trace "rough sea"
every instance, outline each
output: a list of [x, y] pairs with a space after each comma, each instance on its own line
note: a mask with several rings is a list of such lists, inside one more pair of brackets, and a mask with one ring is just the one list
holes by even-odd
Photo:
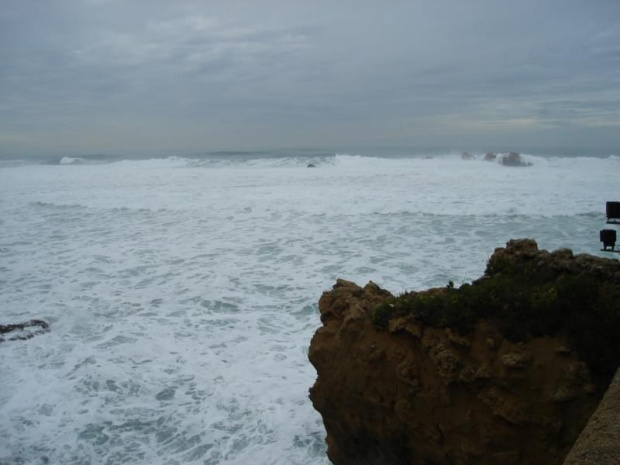
[[72, 157], [0, 161], [0, 325], [42, 318], [50, 324], [51, 332], [26, 340], [0, 343], [0, 464], [232, 464], [327, 465], [322, 421], [307, 397], [317, 374], [306, 358], [310, 340], [320, 323], [317, 302], [322, 292], [331, 288], [338, 276], [362, 284], [371, 280], [395, 293], [470, 281], [480, 276], [492, 251], [512, 238], [532, 237], [546, 250], [564, 247], [601, 256], [598, 233], [605, 225], [605, 201], [620, 200], [618, 156], [523, 156], [532, 166], [520, 169], [480, 160], [463, 161], [458, 154], [389, 157], [286, 151], [275, 153], [213, 153], [199, 156], [158, 158]]

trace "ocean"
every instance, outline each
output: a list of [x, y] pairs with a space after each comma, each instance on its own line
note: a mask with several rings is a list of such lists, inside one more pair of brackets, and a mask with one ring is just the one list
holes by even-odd
[[306, 358], [310, 339], [320, 324], [317, 301], [338, 277], [364, 284], [371, 280], [394, 293], [467, 282], [480, 277], [492, 252], [512, 238], [534, 238], [543, 249], [567, 248], [601, 256], [598, 233], [605, 225], [605, 201], [619, 200], [619, 156], [523, 156], [532, 166], [519, 169], [480, 159], [464, 161], [455, 153], [425, 155], [401, 153], [390, 156], [278, 151], [274, 152], [225, 152], [173, 157], [48, 157], [0, 161], [0, 325], [41, 318], [50, 324], [51, 332], [26, 340], [0, 343], [0, 464], [282, 464], [326, 464], [323, 423], [307, 397], [317, 375]]

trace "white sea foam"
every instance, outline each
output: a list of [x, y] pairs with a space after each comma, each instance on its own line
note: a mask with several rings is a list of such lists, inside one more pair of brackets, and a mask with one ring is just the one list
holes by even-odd
[[83, 164], [86, 160], [84, 158], [76, 157], [71, 157], [65, 156], [60, 159], [59, 162], [60, 165]]
[[124, 161], [100, 165], [31, 165], [0, 168], [0, 323], [13, 323], [35, 318], [49, 320], [52, 332], [26, 340], [0, 344], [0, 462], [83, 464], [87, 463], [326, 464], [322, 424], [306, 395], [316, 376], [306, 356], [310, 338], [320, 324], [316, 301], [338, 276], [364, 283], [371, 279], [395, 292], [478, 278], [494, 248], [515, 237], [535, 237], [544, 248], [570, 247], [579, 252], [599, 253], [598, 231], [604, 222], [605, 200], [616, 200], [619, 159], [527, 157], [534, 165], [520, 170], [478, 160], [463, 161], [457, 156], [391, 159], [340, 155], [329, 157], [278, 157], [262, 159], [203, 159], [181, 158]]

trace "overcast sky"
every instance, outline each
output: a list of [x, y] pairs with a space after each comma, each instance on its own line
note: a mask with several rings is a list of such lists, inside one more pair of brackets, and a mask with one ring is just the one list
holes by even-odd
[[620, 0], [528, 0], [510, 1], [488, 0], [281, 1], [103, 0], [0, 0], [0, 155], [53, 152], [100, 152], [368, 146], [444, 146], [484, 148], [534, 146], [620, 147]]

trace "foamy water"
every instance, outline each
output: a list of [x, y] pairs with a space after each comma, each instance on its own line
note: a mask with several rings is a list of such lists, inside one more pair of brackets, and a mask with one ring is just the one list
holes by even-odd
[[605, 201], [618, 199], [619, 158], [527, 158], [535, 164], [527, 168], [511, 168], [478, 160], [465, 162], [455, 156], [393, 159], [341, 155], [328, 157], [229, 158], [128, 160], [94, 164], [78, 158], [64, 158], [57, 164], [6, 164], [0, 168], [0, 325], [36, 318], [50, 322], [52, 332], [27, 340], [0, 344], [0, 463], [54, 464], [326, 464], [323, 427], [307, 396], [316, 375], [306, 356], [310, 338], [319, 325], [317, 299], [339, 276], [362, 284], [372, 280], [394, 292], [469, 281], [480, 276], [493, 249], [516, 237], [534, 237], [542, 248], [570, 247], [577, 252], [599, 253], [598, 230], [603, 228]]

